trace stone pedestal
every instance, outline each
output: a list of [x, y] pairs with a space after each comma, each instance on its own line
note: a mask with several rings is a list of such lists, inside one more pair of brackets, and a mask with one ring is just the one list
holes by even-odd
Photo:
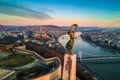
[[65, 54], [64, 59], [63, 73], [62, 79], [65, 80], [76, 80], [76, 54], [71, 55], [67, 54]]

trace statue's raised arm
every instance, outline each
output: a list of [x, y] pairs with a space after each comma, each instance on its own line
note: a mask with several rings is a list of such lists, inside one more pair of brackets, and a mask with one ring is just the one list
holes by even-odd
[[[68, 32], [68, 34], [70, 37], [70, 39], [66, 45], [66, 49], [68, 50], [68, 54], [72, 54], [71, 55], [73, 54], [72, 49], [74, 44], [75, 32], [77, 29], [78, 25], [77, 24], [73, 24]], [[73, 29], [73, 27], [74, 27], [74, 28]]]

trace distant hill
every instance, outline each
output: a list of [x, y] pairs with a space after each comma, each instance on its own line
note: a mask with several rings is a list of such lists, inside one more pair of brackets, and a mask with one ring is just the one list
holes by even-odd
[[0, 23], [0, 30], [6, 30], [15, 29], [19, 29], [23, 28], [24, 29], [29, 29], [27, 30], [35, 28], [48, 29], [50, 30], [55, 29], [61, 29], [63, 28], [53, 25], [38, 25], [26, 26], [18, 26], [6, 25], [1, 25]]
[[2, 25], [0, 23], [0, 27], [6, 27], [8, 26]]
[[35, 28], [36, 26], [44, 29], [48, 28], [46, 29], [58, 29], [62, 28], [54, 25], [36, 25]]
[[85, 30], [90, 31], [88, 30], [95, 31], [98, 30], [96, 31], [104, 30], [104, 28], [100, 27], [79, 27], [78, 30]]
[[0, 30], [7, 30], [5, 29], [9, 27], [8, 26], [2, 25], [0, 23]]

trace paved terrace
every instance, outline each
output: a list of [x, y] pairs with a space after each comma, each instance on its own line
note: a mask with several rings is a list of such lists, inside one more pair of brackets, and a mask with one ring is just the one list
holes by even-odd
[[[37, 53], [36, 52], [24, 49], [14, 48], [15, 50], [19, 52], [23, 52], [27, 54], [31, 54], [39, 59], [39, 61], [38, 65], [43, 67], [48, 70], [47, 71], [47, 72], [37, 75], [34, 75], [32, 78], [29, 74], [27, 77], [29, 78], [30, 76], [30, 78], [35, 79], [34, 77], [36, 77], [38, 79], [42, 77], [43, 78], [45, 77], [43, 76], [49, 75], [53, 75], [54, 73], [55, 71], [59, 71], [59, 75], [58, 73], [59, 76], [55, 78], [59, 78], [58, 77], [60, 78], [61, 74], [61, 62], [59, 58], [55, 57], [49, 58], [45, 58], [40, 55]], [[51, 76], [53, 77], [55, 76]], [[49, 64], [50, 64], [50, 65], [49, 66]]]
[[7, 77], [13, 74], [14, 72], [15, 74], [15, 70], [11, 70], [5, 69], [0, 68], [0, 80], [2, 80]]

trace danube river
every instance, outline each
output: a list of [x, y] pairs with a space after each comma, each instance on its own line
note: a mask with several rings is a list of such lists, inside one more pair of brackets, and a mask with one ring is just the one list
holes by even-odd
[[[89, 61], [88, 61], [83, 62], [93, 70], [100, 74], [105, 80], [120, 80], [120, 58], [113, 59], [109, 58], [111, 59], [106, 59], [99, 61], [101, 60], [97, 60], [91, 61], [93, 60]], [[76, 37], [74, 46], [73, 51], [74, 52], [77, 54], [79, 54], [79, 52], [83, 52], [82, 56], [87, 57], [85, 56], [89, 57], [88, 56], [90, 57], [95, 56], [111, 56], [115, 55], [119, 56], [119, 53], [117, 52], [112, 51], [102, 48], [91, 43], [89, 43], [81, 39], [80, 34], [81, 34], [80, 32], [76, 32]], [[59, 41], [65, 48], [65, 46], [69, 39], [69, 37], [66, 33], [66, 35], [62, 35], [59, 39]]]

